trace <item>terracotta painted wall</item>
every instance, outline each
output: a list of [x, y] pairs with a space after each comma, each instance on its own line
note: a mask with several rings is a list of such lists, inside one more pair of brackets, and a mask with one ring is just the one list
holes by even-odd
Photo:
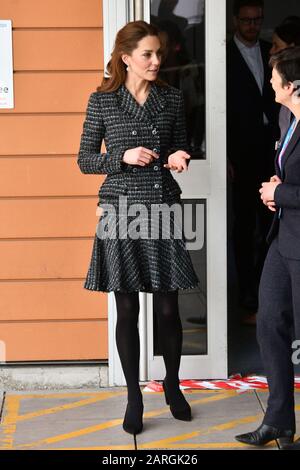
[[1, 0], [0, 18], [12, 20], [14, 72], [15, 106], [14, 110], [0, 110], [0, 339], [6, 343], [7, 361], [34, 361], [107, 359], [107, 295], [83, 289], [83, 283], [88, 267], [97, 220], [96, 213], [99, 184], [104, 180], [101, 176], [81, 174], [76, 161], [88, 97], [100, 82], [103, 74], [103, 25], [102, 0]]

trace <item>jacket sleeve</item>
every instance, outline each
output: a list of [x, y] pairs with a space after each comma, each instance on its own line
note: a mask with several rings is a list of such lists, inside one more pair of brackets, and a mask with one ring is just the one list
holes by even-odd
[[111, 154], [107, 153], [101, 153], [101, 146], [105, 133], [105, 128], [101, 111], [101, 106], [96, 92], [93, 92], [89, 98], [86, 114], [86, 117], [83, 126], [83, 130], [81, 137], [80, 147], [77, 162], [82, 173], [87, 174], [114, 174], [123, 172], [124, 166], [122, 160], [123, 156], [123, 152]]
[[277, 186], [275, 190], [274, 197], [275, 205], [281, 208], [300, 209], [300, 186], [286, 183], [282, 183]]
[[173, 139], [172, 146], [168, 153], [169, 155], [179, 150], [183, 150], [184, 151], [189, 152], [189, 147], [187, 141], [186, 126], [185, 109], [183, 95], [181, 90], [178, 97], [178, 102], [175, 121], [173, 131]]

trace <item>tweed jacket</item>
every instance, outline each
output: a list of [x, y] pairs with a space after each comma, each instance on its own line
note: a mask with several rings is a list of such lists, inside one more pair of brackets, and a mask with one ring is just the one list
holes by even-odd
[[[99, 206], [109, 204], [118, 209], [125, 199], [125, 205], [142, 204], [149, 210], [143, 212], [143, 222], [148, 229], [153, 227], [149, 209], [154, 205], [180, 203], [181, 189], [169, 170], [163, 167], [169, 155], [177, 150], [187, 150], [183, 98], [180, 91], [169, 86], [162, 87], [152, 84], [145, 104], [140, 106], [123, 84], [116, 92], [104, 93], [95, 92], [90, 95], [79, 149], [78, 164], [83, 173], [94, 174], [108, 174], [99, 191]], [[170, 233], [168, 238], [163, 238], [164, 224], [159, 224], [154, 227], [159, 229], [159, 237], [145, 236], [143, 229], [137, 239], [131, 236], [129, 225], [124, 230], [123, 215], [102, 206], [107, 214], [100, 215], [97, 231], [95, 235], [90, 264], [84, 285], [86, 289], [99, 291], [142, 292], [171, 291], [179, 289], [190, 289], [198, 286], [199, 280], [194, 270], [190, 256], [185, 244], [184, 236], [180, 238], [175, 237], [175, 227], [177, 232], [177, 218], [170, 216]], [[124, 151], [140, 146], [153, 150], [160, 156], [147, 166], [129, 165], [123, 162]], [[101, 153], [101, 144], [104, 139], [107, 153]], [[102, 232], [108, 235], [113, 234], [116, 229], [117, 236], [102, 236]], [[107, 220], [111, 222], [108, 232], [106, 224]], [[132, 221], [128, 212], [128, 221]]]
[[[128, 202], [158, 204], [166, 202], [172, 203], [180, 199], [181, 189], [169, 170], [162, 167], [167, 161], [170, 154], [178, 150], [188, 151], [185, 126], [184, 102], [181, 91], [169, 86], [159, 86], [153, 83], [145, 104], [140, 106], [123, 83], [117, 91], [108, 93], [94, 92], [90, 95], [82, 133], [78, 158], [78, 164], [82, 172], [86, 174], [108, 174], [99, 191], [99, 202], [112, 202], [120, 196], [127, 196]], [[159, 158], [147, 166], [129, 165], [122, 161], [125, 150], [140, 146], [150, 149], [159, 154]], [[104, 139], [107, 153], [101, 153], [101, 144]]]

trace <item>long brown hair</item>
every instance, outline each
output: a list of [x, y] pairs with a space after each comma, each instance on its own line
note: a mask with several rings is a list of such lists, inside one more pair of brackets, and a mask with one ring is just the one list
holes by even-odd
[[[160, 40], [162, 51], [164, 57], [165, 53], [166, 43], [164, 35], [156, 26], [149, 24], [144, 21], [134, 21], [126, 24], [123, 28], [119, 30], [116, 37], [113, 51], [111, 55], [111, 59], [108, 63], [106, 69], [108, 73], [109, 77], [104, 77], [102, 83], [97, 89], [98, 92], [112, 92], [118, 89], [126, 80], [126, 65], [122, 59], [122, 55], [125, 54], [131, 55], [134, 49], [138, 47], [138, 42], [147, 36], [155, 36]], [[156, 84], [162, 86], [166, 85], [163, 81], [157, 78], [155, 81]]]

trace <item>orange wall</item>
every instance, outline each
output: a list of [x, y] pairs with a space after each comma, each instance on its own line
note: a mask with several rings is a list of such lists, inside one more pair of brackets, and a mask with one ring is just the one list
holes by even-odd
[[1, 0], [0, 19], [12, 19], [13, 28], [14, 91], [15, 109], [0, 111], [0, 339], [6, 343], [7, 361], [76, 360], [107, 359], [107, 295], [83, 289], [83, 284], [88, 268], [97, 221], [96, 214], [98, 188], [104, 177], [81, 174], [76, 160], [88, 97], [101, 81], [103, 73], [103, 25], [102, 0]]

